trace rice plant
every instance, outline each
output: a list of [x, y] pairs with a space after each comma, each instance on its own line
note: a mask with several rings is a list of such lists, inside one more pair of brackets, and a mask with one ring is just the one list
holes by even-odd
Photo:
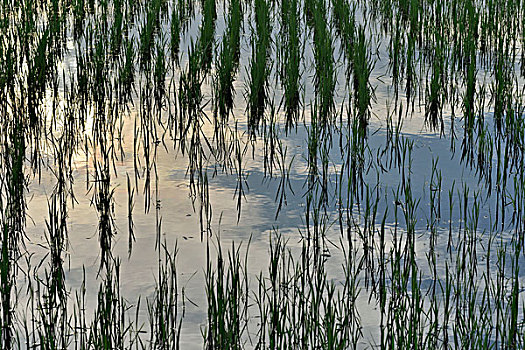
[[297, 123], [300, 106], [300, 79], [301, 75], [300, 68], [301, 55], [300, 38], [299, 5], [297, 0], [283, 0], [283, 17], [282, 22], [286, 29], [284, 41], [285, 46], [283, 75], [282, 79], [284, 90], [284, 102], [286, 117], [287, 130]]
[[226, 32], [222, 40], [221, 51], [218, 56], [216, 65], [217, 69], [217, 76], [215, 80], [216, 110], [222, 121], [226, 121], [233, 107], [234, 94], [235, 92], [233, 82], [239, 65], [240, 51], [241, 16], [242, 16], [241, 5], [240, 1], [235, 0], [230, 2], [229, 15]]
[[216, 9], [216, 4], [215, 0], [203, 0], [203, 19], [200, 31], [201, 31], [199, 39], [199, 49], [201, 57], [201, 69], [206, 75], [210, 68], [212, 60], [213, 48], [215, 36], [214, 35], [215, 31]]
[[253, 131], [257, 130], [260, 122], [264, 117], [265, 107], [268, 100], [268, 96], [267, 92], [268, 86], [268, 76], [270, 72], [269, 58], [271, 47], [270, 37], [271, 33], [270, 4], [265, 0], [255, 0], [255, 31], [251, 38], [252, 56], [249, 69], [250, 79], [248, 85], [247, 102], [248, 125]]
[[366, 129], [370, 115], [371, 104], [374, 98], [374, 93], [369, 81], [374, 65], [367, 47], [368, 45], [365, 37], [364, 28], [360, 27], [358, 31], [353, 57], [353, 75], [354, 73], [353, 85], [355, 97], [355, 104], [356, 114], [359, 121], [360, 128]]
[[523, 0], [465, 0], [277, 1], [153, 0], [54, 0], [46, 1], [0, 1], [0, 346], [4, 349], [175, 349], [200, 346], [210, 349], [275, 349], [442, 348], [519, 349], [524, 347], [523, 263], [525, 183], [524, 150], [525, 138], [524, 41]]
[[335, 67], [333, 55], [333, 39], [331, 31], [327, 24], [326, 4], [323, 0], [315, 1], [313, 38], [314, 44], [315, 74], [315, 85], [321, 124], [324, 128], [330, 124], [334, 107], [333, 101], [335, 86]]

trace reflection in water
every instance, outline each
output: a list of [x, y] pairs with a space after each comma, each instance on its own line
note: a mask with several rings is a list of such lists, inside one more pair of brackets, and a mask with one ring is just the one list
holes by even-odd
[[351, 2], [336, 0], [228, 1], [75, 1], [70, 4], [59, 0], [46, 4], [6, 2], [1, 6], [0, 81], [1, 147], [0, 198], [2, 237], [0, 276], [2, 348], [116, 348], [246, 348], [489, 347], [521, 348], [522, 341], [523, 192], [523, 96], [519, 54], [515, 54], [523, 28], [520, 2], [491, 3]]

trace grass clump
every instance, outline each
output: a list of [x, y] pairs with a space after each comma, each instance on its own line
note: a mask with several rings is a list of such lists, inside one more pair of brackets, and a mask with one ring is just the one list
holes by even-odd
[[370, 85], [370, 76], [374, 66], [374, 64], [371, 60], [371, 56], [369, 52], [368, 45], [365, 35], [364, 28], [360, 27], [357, 34], [357, 39], [354, 47], [353, 62], [353, 75], [354, 73], [353, 85], [355, 97], [355, 109], [360, 128], [366, 129], [370, 115], [371, 102], [373, 101], [374, 93]]
[[215, 90], [216, 102], [215, 111], [220, 117], [222, 121], [226, 121], [233, 107], [234, 94], [235, 92], [233, 84], [239, 65], [240, 51], [240, 37], [242, 22], [242, 13], [241, 2], [238, 0], [231, 0], [229, 7], [229, 14], [226, 32], [222, 40], [221, 51], [217, 58], [216, 66], [217, 70], [215, 81]]
[[315, 75], [315, 85], [316, 95], [320, 120], [323, 129], [330, 125], [334, 104], [333, 100], [336, 80], [335, 73], [336, 75], [333, 53], [333, 39], [331, 31], [327, 23], [328, 21], [326, 11], [327, 7], [324, 0], [315, 0], [315, 8], [313, 22], [314, 25], [313, 30], [314, 35], [313, 39], [314, 43]]
[[287, 130], [294, 126], [297, 122], [300, 108], [300, 64], [301, 58], [300, 37], [299, 4], [297, 0], [284, 0], [282, 7], [282, 24], [286, 29], [284, 32], [284, 67], [281, 78], [284, 89], [284, 103], [286, 118], [286, 126]]
[[260, 122], [264, 117], [265, 108], [267, 101], [268, 77], [271, 70], [269, 62], [269, 58], [271, 47], [270, 37], [271, 33], [270, 4], [267, 0], [255, 0], [255, 31], [252, 37], [252, 56], [249, 70], [250, 72], [250, 79], [248, 85], [247, 101], [248, 121], [248, 125], [252, 131], [257, 130]]

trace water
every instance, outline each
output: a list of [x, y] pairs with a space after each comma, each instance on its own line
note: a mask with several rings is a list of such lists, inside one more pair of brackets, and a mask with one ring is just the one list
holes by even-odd
[[[161, 112], [144, 109], [140, 94], [146, 83], [144, 76], [137, 75], [133, 103], [118, 111], [114, 131], [107, 141], [113, 147], [109, 161], [112, 217], [116, 231], [111, 252], [121, 263], [120, 283], [122, 296], [133, 306], [141, 297], [140, 322], [147, 322], [146, 300], [154, 297], [159, 261], [159, 239], [170, 251], [177, 247], [176, 262], [179, 285], [186, 301], [178, 305], [184, 312], [180, 342], [183, 349], [203, 348], [203, 335], [208, 327], [205, 282], [207, 263], [206, 247], [210, 243], [211, 261], [215, 261], [217, 241], [226, 252], [234, 241], [244, 255], [247, 248], [249, 285], [257, 290], [257, 276], [268, 274], [270, 239], [280, 233], [293, 254], [299, 259], [302, 246], [314, 224], [307, 221], [308, 195], [312, 193], [323, 220], [323, 251], [328, 279], [340, 287], [345, 280], [343, 247], [349, 245], [345, 230], [350, 226], [356, 251], [355, 264], [368, 253], [373, 265], [364, 267], [358, 273], [361, 289], [356, 301], [363, 336], [358, 344], [361, 349], [379, 343], [381, 315], [378, 297], [368, 280], [377, 274], [381, 258], [379, 251], [379, 231], [384, 216], [386, 264], [391, 264], [390, 248], [406, 244], [409, 228], [402, 214], [408, 205], [403, 186], [408, 183], [414, 203], [415, 235], [415, 258], [421, 294], [429, 296], [436, 277], [442, 282], [452, 271], [462, 256], [471, 259], [467, 265], [478, 270], [472, 274], [463, 271], [457, 275], [475, 281], [480, 288], [487, 288], [484, 278], [498, 277], [497, 247], [508, 244], [507, 263], [502, 269], [506, 279], [513, 277], [511, 262], [516, 234], [511, 220], [519, 211], [519, 203], [512, 207], [512, 200], [518, 201], [520, 188], [512, 182], [519, 177], [519, 166], [504, 176], [510, 185], [499, 195], [496, 181], [489, 183], [479, 176], [479, 169], [463, 160], [461, 146], [464, 126], [455, 100], [443, 107], [444, 131], [431, 130], [425, 120], [425, 101], [422, 93], [415, 96], [413, 111], [401, 87], [399, 101], [394, 99], [388, 53], [389, 36], [372, 24], [367, 27], [375, 63], [370, 82], [375, 94], [363, 158], [362, 182], [352, 208], [348, 208], [347, 146], [352, 138], [346, 114], [353, 91], [346, 83], [344, 62], [338, 38], [334, 41], [337, 84], [334, 99], [334, 111], [343, 111], [330, 128], [331, 140], [321, 144], [327, 147], [326, 202], [319, 201], [319, 194], [308, 187], [311, 176], [308, 157], [308, 136], [313, 130], [311, 114], [315, 94], [313, 46], [309, 28], [302, 31], [305, 56], [301, 63], [302, 104], [301, 119], [295, 130], [285, 133], [284, 112], [278, 108], [284, 93], [275, 73], [278, 65], [275, 44], [269, 62], [273, 63], [266, 114], [269, 120], [272, 103], [276, 110], [275, 139], [263, 137], [271, 130], [270, 121], [253, 140], [247, 121], [246, 92], [249, 79], [251, 10], [244, 14], [240, 67], [236, 76], [234, 110], [226, 129], [225, 148], [218, 147], [214, 138], [213, 109], [213, 65], [201, 88], [205, 115], [199, 132], [204, 159], [195, 176], [206, 174], [206, 182], [192, 184], [188, 149], [182, 151], [181, 140], [170, 133], [169, 115], [174, 105], [172, 96], [177, 95], [181, 72], [187, 69], [189, 44], [198, 38], [201, 15], [197, 14], [181, 37], [181, 69], [167, 70], [165, 104]], [[96, 112], [89, 110], [84, 130], [78, 130], [78, 146], [72, 159], [67, 221], [69, 244], [65, 253], [66, 288], [73, 294], [85, 283], [88, 318], [96, 307], [101, 259], [99, 232], [100, 213], [95, 204], [96, 162], [104, 159], [94, 131], [97, 121]], [[31, 175], [29, 161], [25, 165], [29, 183], [27, 190], [27, 220], [24, 256], [30, 256], [33, 267], [47, 258], [46, 221], [48, 217], [48, 203], [56, 183], [56, 152], [50, 147], [41, 146], [43, 165], [41, 177]], [[78, 48], [68, 40], [68, 52], [58, 65], [60, 90], [71, 83], [70, 74], [77, 69], [76, 57]], [[54, 133], [58, 138], [65, 127], [61, 112], [67, 105], [54, 106], [50, 97], [42, 107], [43, 115], [59, 121]], [[215, 34], [214, 60], [217, 55], [225, 28], [223, 5], [218, 7]], [[132, 216], [134, 237], [131, 254], [129, 250], [128, 176], [134, 196]], [[254, 316], [245, 335], [246, 347], [256, 346], [258, 319]], [[402, 145], [413, 147], [400, 164], [402, 157], [388, 140], [397, 135]], [[478, 74], [480, 85], [491, 86], [491, 72], [480, 68]], [[489, 102], [485, 118], [487, 129], [493, 130], [493, 104]], [[488, 171], [496, 178], [499, 159], [494, 151]], [[279, 37], [278, 11], [274, 10], [273, 45]], [[271, 167], [265, 166], [269, 152], [279, 150]], [[161, 34], [168, 36], [169, 22], [162, 19]], [[438, 309], [443, 311], [443, 292], [437, 291]], [[224, 159], [215, 156], [218, 149], [231, 152]], [[399, 134], [387, 131], [402, 120]], [[434, 252], [436, 257], [435, 274], [428, 258]], [[358, 23], [368, 22], [360, 9], [357, 15]], [[16, 283], [22, 286], [28, 281], [19, 273]], [[376, 210], [367, 211], [367, 192], [370, 204], [376, 203]], [[201, 201], [201, 188], [205, 188], [208, 204]], [[477, 307], [484, 303], [481, 294], [474, 297]], [[518, 268], [518, 284], [523, 285], [523, 272]], [[137, 39], [140, 30], [134, 26], [130, 33]], [[424, 71], [429, 65], [416, 65], [416, 72]], [[521, 252], [517, 259], [519, 267], [525, 263]], [[432, 306], [433, 301], [427, 297], [422, 305]], [[142, 117], [148, 121], [148, 128], [141, 127]], [[236, 152], [243, 154], [239, 165], [236, 161]], [[510, 293], [510, 283], [505, 283], [504, 293]], [[419, 91], [424, 92], [425, 83], [421, 78]], [[516, 89], [520, 91], [521, 79], [516, 78]], [[507, 198], [507, 205], [502, 209], [501, 198]], [[520, 305], [518, 319], [523, 319], [523, 309]], [[368, 248], [362, 235], [369, 235]], [[459, 97], [465, 88], [458, 84]], [[501, 213], [507, 214], [502, 226]], [[392, 280], [386, 280], [387, 287], [392, 287]], [[24, 307], [19, 307], [16, 312], [24, 313]], [[520, 289], [519, 304], [524, 300]], [[431, 194], [436, 198], [432, 207]], [[255, 307], [249, 313], [256, 315]]]

